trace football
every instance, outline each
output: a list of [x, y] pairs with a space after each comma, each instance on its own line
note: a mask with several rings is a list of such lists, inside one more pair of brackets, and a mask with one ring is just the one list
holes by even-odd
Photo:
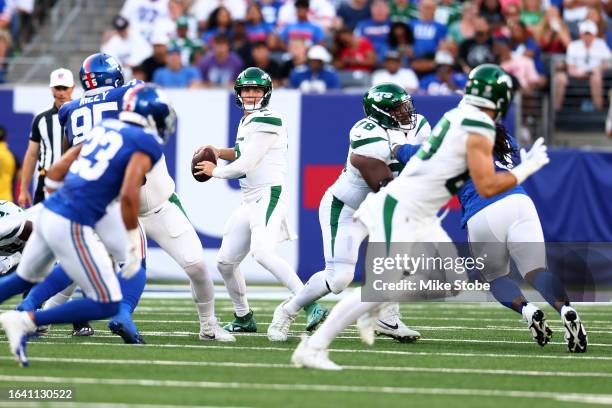
[[212, 162], [216, 164], [217, 162], [215, 154], [212, 148], [207, 147], [202, 150], [195, 153], [192, 159], [191, 168], [192, 174], [195, 180], [199, 182], [203, 182], [207, 181], [212, 177], [205, 175], [195, 175], [196, 171], [197, 171], [195, 167], [199, 162], [204, 161], [208, 161]]

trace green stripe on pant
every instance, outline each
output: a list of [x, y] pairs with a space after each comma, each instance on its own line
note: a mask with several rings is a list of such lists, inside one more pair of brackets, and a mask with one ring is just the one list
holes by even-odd
[[278, 203], [278, 201], [282, 191], [282, 186], [278, 185], [280, 186], [272, 186], [271, 188], [271, 192], [270, 199], [266, 214], [266, 218], [265, 225], [267, 226], [269, 219], [271, 216]]
[[340, 200], [333, 196], [331, 207], [330, 217], [331, 237], [331, 247], [332, 257], [334, 256], [335, 240], [337, 232], [338, 227], [338, 223], [341, 212], [345, 204]]

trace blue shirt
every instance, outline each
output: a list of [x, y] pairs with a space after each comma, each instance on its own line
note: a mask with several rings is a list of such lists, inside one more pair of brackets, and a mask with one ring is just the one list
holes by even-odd
[[201, 81], [201, 76], [198, 70], [191, 66], [186, 66], [177, 71], [173, 71], [166, 67], [160, 68], [155, 71], [153, 78], [153, 82], [163, 87], [170, 88], [185, 88], [190, 86], [194, 80]]
[[297, 23], [289, 24], [282, 29], [279, 35], [285, 44], [288, 44], [290, 39], [301, 39], [310, 44], [316, 44], [324, 40], [325, 40], [325, 35], [322, 29], [317, 25], [310, 22], [295, 22]]
[[86, 95], [77, 100], [66, 103], [61, 107], [58, 113], [58, 120], [68, 141], [71, 146], [81, 143], [84, 139], [85, 135], [96, 125], [104, 119], [113, 118], [117, 118], [119, 113], [122, 109], [122, 100], [126, 91], [143, 81], [131, 81], [127, 84], [118, 88], [99, 88], [92, 91], [86, 92]]
[[326, 89], [340, 89], [341, 87], [340, 80], [336, 71], [332, 68], [324, 67], [321, 71], [317, 72], [312, 71], [308, 65], [301, 65], [293, 70], [289, 76], [289, 86], [292, 88], [300, 88], [300, 84], [304, 81], [314, 81], [318, 80], [324, 82], [326, 86]]
[[413, 49], [415, 58], [433, 57], [435, 55], [439, 42], [446, 37], [447, 30], [446, 26], [434, 21], [426, 21], [416, 20], [410, 23], [414, 37]]
[[271, 34], [274, 30], [272, 26], [263, 22], [256, 25], [248, 24], [246, 26], [247, 38], [249, 42], [265, 42], [267, 39], [269, 34]]
[[389, 49], [388, 40], [391, 25], [390, 21], [380, 22], [376, 22], [372, 19], [368, 19], [357, 24], [355, 30], [355, 34], [366, 38], [373, 44], [380, 62], [384, 57], [385, 52]]
[[162, 157], [162, 147], [158, 141], [158, 136], [151, 131], [142, 127], [125, 123], [115, 119], [104, 121], [91, 131], [81, 150], [79, 157], [72, 165], [64, 181], [64, 185], [46, 200], [43, 205], [50, 210], [74, 222], [93, 227], [106, 212], [106, 207], [119, 195], [128, 163], [135, 152], [142, 152], [149, 156], [153, 165]]
[[[424, 76], [419, 82], [419, 88], [424, 91], [430, 94], [435, 95], [452, 95], [456, 93], [453, 89], [449, 88], [445, 83], [441, 81], [435, 73]], [[462, 73], [454, 72], [451, 76], [452, 81], [459, 89], [463, 89], [467, 80], [467, 76]]]
[[[463, 229], [470, 218], [484, 208], [505, 197], [514, 194], [527, 194], [522, 186], [518, 185], [506, 191], [488, 199], [479, 195], [471, 179], [468, 179], [464, 185], [457, 194], [462, 207], [462, 217], [461, 222]], [[518, 147], [514, 138], [508, 135], [508, 139], [511, 145], [514, 150], [514, 154], [510, 158], [512, 165], [505, 167], [499, 160], [495, 160], [495, 168], [496, 172], [506, 171], [511, 168], [519, 164], [520, 160], [517, 153]]]
[[513, 50], [515, 52], [519, 52], [522, 56], [526, 50], [533, 51], [533, 60], [537, 71], [541, 74], [545, 74], [545, 68], [542, 60], [541, 53], [541, 49], [537, 43], [532, 37], [528, 37], [526, 41], [522, 43], [516, 45]]
[[277, 0], [263, 4], [261, 0], [259, 0], [256, 2], [260, 5], [263, 18], [266, 23], [275, 26], [277, 21], [278, 13], [283, 4], [283, 2]]

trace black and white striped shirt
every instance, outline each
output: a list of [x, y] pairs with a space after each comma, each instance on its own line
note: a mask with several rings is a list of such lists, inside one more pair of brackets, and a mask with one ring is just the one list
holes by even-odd
[[62, 153], [63, 138], [61, 126], [58, 119], [58, 109], [54, 106], [50, 109], [40, 113], [36, 116], [33, 122], [30, 140], [40, 144], [38, 163], [38, 170], [48, 170], [51, 165], [61, 157]]

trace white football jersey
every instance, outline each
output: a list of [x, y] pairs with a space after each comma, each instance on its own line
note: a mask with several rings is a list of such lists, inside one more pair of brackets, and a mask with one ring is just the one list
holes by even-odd
[[145, 183], [140, 190], [140, 209], [139, 214], [143, 215], [157, 208], [171, 197], [175, 190], [175, 184], [168, 172], [164, 154], [162, 157], [145, 176]]
[[[18, 238], [23, 231], [26, 222], [25, 219], [21, 219], [15, 223], [7, 224], [1, 224], [0, 229], [0, 256], [8, 256], [21, 251], [25, 245], [25, 241]], [[9, 201], [0, 201], [0, 218], [8, 217], [19, 213], [23, 211], [20, 207]]]
[[410, 160], [398, 178], [392, 182], [386, 187], [385, 192], [389, 193], [403, 205], [407, 207], [410, 214], [423, 218], [435, 216], [437, 212], [461, 187], [469, 177], [467, 162], [467, 140], [468, 134], [479, 134], [494, 142], [495, 138], [495, 125], [492, 119], [485, 113], [476, 107], [462, 103], [457, 107], [446, 113], [433, 129], [430, 137]]
[[357, 209], [368, 193], [372, 192], [358, 169], [351, 164], [350, 159], [352, 153], [380, 160], [387, 164], [396, 178], [403, 167], [392, 154], [392, 146], [398, 144], [415, 144], [422, 143], [429, 135], [430, 127], [425, 118], [417, 113], [417, 125], [414, 129], [407, 131], [386, 130], [371, 119], [365, 118], [357, 122], [350, 131], [350, 143], [345, 167], [336, 181], [329, 189], [332, 194], [351, 208]]
[[268, 133], [277, 135], [276, 140], [255, 167], [242, 177], [239, 180], [244, 199], [248, 201], [258, 198], [261, 191], [269, 187], [284, 184], [287, 167], [288, 139], [287, 132], [282, 115], [266, 108], [254, 112], [242, 118], [238, 128], [235, 149], [237, 159], [244, 153], [254, 148], [252, 135], [256, 133]]

